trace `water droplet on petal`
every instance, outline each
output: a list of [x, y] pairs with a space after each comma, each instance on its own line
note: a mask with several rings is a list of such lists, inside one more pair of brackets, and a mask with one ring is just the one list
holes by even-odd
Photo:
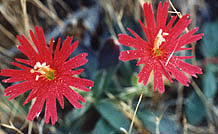
[[41, 112], [40, 112], [35, 116], [38, 118]]
[[39, 78], [39, 75], [36, 75], [35, 81], [36, 79], [36, 82]]

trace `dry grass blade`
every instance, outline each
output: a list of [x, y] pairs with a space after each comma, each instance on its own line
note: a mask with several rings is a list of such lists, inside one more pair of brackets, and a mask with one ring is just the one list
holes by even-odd
[[195, 81], [192, 80], [191, 84], [197, 94], [200, 98], [207, 109], [213, 111], [216, 116], [218, 117], [218, 108], [217, 110], [216, 106], [214, 106], [214, 104], [209, 101], [208, 100], [202, 92], [201, 90], [195, 82]]
[[[112, 100], [116, 100], [117, 103], [115, 103], [118, 108], [122, 111], [125, 116], [129, 118], [132, 122], [131, 121], [131, 126], [132, 128], [128, 130], [130, 131], [128, 132], [123, 128], [120, 129], [125, 133], [131, 134], [129, 133], [131, 133], [130, 130], [132, 131], [133, 126], [133, 123], [137, 129], [139, 133], [146, 134], [150, 133], [149, 132], [144, 126], [140, 119], [137, 117], [136, 112], [138, 111], [134, 111], [129, 105], [128, 106], [125, 102], [117, 100], [115, 96], [113, 94], [106, 92], [106, 95]], [[142, 97], [142, 95], [141, 93], [139, 99]]]
[[10, 40], [14, 42], [15, 45], [16, 43], [16, 39], [14, 35], [9, 31], [1, 24], [0, 25], [0, 31], [7, 36]]
[[180, 84], [179, 85], [177, 94], [176, 109], [177, 121], [179, 121], [182, 115], [182, 111], [183, 101], [184, 100], [183, 95], [184, 86]]
[[34, 122], [29, 121], [28, 134], [31, 134], [32, 133], [33, 123]]
[[10, 125], [4, 124], [0, 124], [2, 126], [13, 130], [20, 134], [25, 134], [23, 133], [17, 128], [11, 123], [13, 122], [10, 122]]
[[[23, 106], [20, 106], [16, 100], [13, 100], [9, 101], [8, 102], [7, 97], [0, 97], [0, 107], [1, 105], [0, 110], [0, 121], [3, 122], [7, 121], [9, 117], [8, 117], [8, 113], [10, 115], [10, 119], [9, 120], [13, 121], [15, 117], [17, 117], [23, 120], [24, 118], [25, 120], [26, 116], [25, 112], [22, 107]], [[3, 94], [3, 91], [6, 89], [3, 87], [4, 86], [0, 84], [0, 90]], [[3, 115], [7, 115], [7, 116], [5, 116]], [[18, 112], [20, 113], [17, 113]]]
[[[197, 65], [196, 59], [195, 56], [196, 58], [195, 49], [195, 44], [193, 43], [191, 43], [192, 49], [192, 54], [194, 57], [192, 60], [192, 64]], [[182, 18], [183, 17], [181, 13], [177, 11], [172, 2], [170, 1], [172, 0], [168, 0], [175, 13], [176, 13], [179, 18]], [[185, 29], [186, 33], [190, 32], [189, 31], [188, 28]]]
[[61, 26], [63, 23], [63, 22], [55, 13], [51, 11], [46, 7], [38, 0], [27, 0], [32, 3], [37, 7], [41, 9], [44, 13], [52, 19], [59, 25]]
[[[22, 12], [19, 11], [21, 10], [14, 10], [16, 9], [20, 9], [18, 2], [19, 1], [14, 1], [10, 2], [6, 0], [3, 0], [0, 7], [0, 11], [1, 13], [4, 17], [13, 27], [17, 32], [19, 32], [23, 33], [23, 21], [20, 20], [24, 20], [22, 18]], [[9, 16], [11, 17], [8, 17]]]
[[2, 53], [7, 56], [9, 57], [13, 57], [14, 55], [15, 54], [10, 51], [0, 46], [0, 53]]
[[128, 132], [130, 134], [132, 133], [132, 130], [135, 118], [136, 118], [136, 114], [138, 110], [139, 104], [140, 104], [142, 99], [144, 89], [142, 92], [143, 93], [141, 93], [138, 101], [133, 115], [132, 117], [132, 121]]
[[24, 35], [28, 35], [29, 27], [28, 17], [27, 12], [26, 4], [26, 0], [21, 0], [21, 5], [23, 13], [23, 17], [24, 25], [25, 32], [26, 34]]

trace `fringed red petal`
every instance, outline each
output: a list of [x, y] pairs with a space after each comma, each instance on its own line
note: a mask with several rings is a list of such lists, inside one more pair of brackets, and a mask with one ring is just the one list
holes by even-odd
[[146, 52], [143, 52], [139, 50], [128, 50], [126, 51], [122, 51], [120, 54], [119, 59], [123, 61], [133, 60], [139, 58], [149, 56]]
[[146, 85], [150, 76], [151, 72], [153, 69], [153, 63], [148, 62], [146, 63], [145, 64], [142, 69], [137, 76], [139, 78], [138, 81], [139, 82], [143, 82], [144, 85]]
[[85, 64], [88, 60], [86, 58], [88, 54], [86, 53], [82, 53], [78, 55], [65, 62], [63, 66], [64, 66], [64, 69], [71, 69], [76, 68]]
[[159, 92], [162, 93], [165, 91], [164, 83], [163, 82], [161, 69], [159, 65], [158, 64], [154, 66], [154, 78], [153, 76], [154, 80], [154, 84], [153, 87], [154, 85], [153, 90], [156, 91], [158, 89]]
[[[203, 35], [202, 33], [198, 34], [194, 34], [197, 32], [198, 28], [191, 29], [191, 30], [183, 35], [181, 35], [187, 27], [191, 22], [189, 15], [185, 15], [175, 23], [177, 16], [173, 16], [167, 24], [167, 20], [169, 3], [166, 0], [162, 5], [159, 1], [157, 12], [156, 21], [156, 25], [152, 8], [150, 4], [146, 2], [143, 7], [144, 11], [146, 26], [139, 20], [139, 23], [145, 34], [147, 42], [142, 39], [139, 35], [132, 30], [128, 28], [130, 32], [135, 38], [129, 36], [124, 34], [119, 34], [118, 39], [120, 43], [126, 46], [131, 47], [136, 49], [132, 50], [121, 51], [119, 59], [125, 61], [138, 59], [137, 65], [144, 64], [142, 69], [137, 76], [139, 77], [138, 81], [143, 83], [145, 86], [147, 83], [151, 72], [154, 71], [154, 90], [158, 90], [162, 94], [164, 91], [163, 74], [169, 81], [173, 82], [171, 78], [173, 76], [183, 85], [187, 86], [190, 81], [183, 73], [184, 72], [192, 76], [197, 77], [197, 74], [201, 74], [202, 72], [200, 68], [182, 61], [182, 59], [189, 59], [194, 57], [192, 56], [183, 56], [179, 57], [174, 55], [175, 52], [180, 51], [186, 50], [190, 50], [193, 48], [188, 48], [184, 46], [194, 42], [201, 39]], [[178, 60], [174, 59], [178, 58]]]
[[45, 122], [48, 123], [49, 123], [50, 117], [51, 119], [52, 125], [54, 125], [57, 120], [57, 114], [56, 101], [55, 94], [51, 94], [46, 98], [46, 102], [45, 115]]
[[27, 119], [31, 121], [33, 121], [34, 118], [40, 114], [43, 107], [45, 101], [45, 97], [39, 96], [40, 97], [36, 98], [36, 100], [32, 107], [31, 108], [27, 116]]
[[[36, 100], [29, 112], [27, 119], [31, 121], [40, 114], [46, 99], [45, 112], [45, 122], [49, 124], [50, 118], [53, 126], [56, 123], [57, 119], [56, 98], [58, 100], [62, 108], [64, 108], [64, 96], [68, 99], [71, 104], [76, 108], [83, 108], [79, 101], [84, 102], [86, 101], [82, 96], [71, 89], [70, 86], [74, 87], [86, 92], [90, 91], [90, 87], [93, 87], [93, 81], [82, 78], [73, 77], [73, 75], [80, 75], [85, 69], [71, 70], [83, 65], [88, 61], [86, 58], [88, 54], [84, 53], [78, 55], [68, 60], [67, 59], [71, 54], [77, 47], [79, 43], [76, 41], [71, 45], [73, 37], [67, 37], [61, 47], [61, 39], [59, 38], [54, 53], [53, 50], [54, 42], [52, 37], [48, 48], [45, 38], [44, 33], [41, 27], [35, 26], [35, 33], [30, 29], [30, 35], [35, 46], [31, 45], [27, 39], [23, 35], [17, 36], [18, 40], [21, 43], [18, 47], [19, 50], [28, 57], [28, 60], [20, 59], [16, 58], [15, 60], [19, 63], [13, 62], [11, 63], [22, 70], [8, 69], [2, 69], [0, 73], [1, 76], [11, 77], [2, 81], [5, 82], [14, 82], [21, 81], [21, 83], [16, 84], [9, 87], [4, 91], [5, 96], [10, 96], [9, 100], [13, 99], [29, 90], [32, 90], [26, 99], [23, 104], [24, 105], [28, 103], [35, 98]], [[47, 71], [53, 75], [47, 77], [46, 71]]]

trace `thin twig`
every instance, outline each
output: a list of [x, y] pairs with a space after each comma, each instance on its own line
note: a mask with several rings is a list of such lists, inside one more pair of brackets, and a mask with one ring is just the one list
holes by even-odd
[[115, 13], [117, 17], [116, 17], [118, 25], [122, 33], [128, 34], [127, 33], [123, 25], [121, 19], [122, 21], [123, 13], [124, 10], [121, 10], [120, 13], [116, 13], [115, 11]]
[[159, 127], [160, 121], [161, 119], [157, 117], [156, 118], [156, 129], [155, 130], [156, 134], [160, 134]]
[[2, 126], [13, 130], [20, 134], [23, 134], [18, 128], [14, 127], [15, 126], [11, 123], [13, 122], [10, 122], [10, 125], [4, 124], [0, 124], [0, 126]]
[[37, 123], [38, 131], [39, 129], [39, 134], [43, 134], [43, 128], [45, 121], [44, 123], [44, 119], [43, 118], [40, 122], [40, 124]]
[[5, 34], [8, 38], [16, 44], [16, 39], [14, 35], [1, 24], [0, 25], [0, 31]]
[[182, 14], [176, 10], [176, 9], [172, 3], [171, 0], [169, 0], [169, 3], [175, 12], [179, 17], [180, 18], [182, 18]]
[[28, 134], [31, 134], [32, 133], [33, 123], [32, 121], [29, 121]]
[[159, 117], [156, 116], [156, 129], [155, 130], [156, 134], [160, 134], [159, 126], [160, 122], [163, 117], [163, 116], [169, 105], [165, 106], [165, 107], [163, 111]]
[[57, 13], [53, 5], [54, 3], [53, 2], [55, 1], [51, 0], [47, 0], [48, 5], [48, 9], [54, 13], [54, 14], [58, 14]]
[[187, 120], [184, 114], [183, 115], [183, 134], [188, 134], [188, 129]]
[[202, 101], [206, 108], [214, 112], [214, 113], [218, 118], [218, 111], [216, 107], [217, 106], [215, 106], [210, 102], [208, 100], [202, 92], [201, 90], [195, 82], [195, 81], [192, 80], [191, 84], [195, 91]]
[[178, 39], [178, 41], [175, 46], [173, 50], [167, 60], [165, 64], [166, 67], [167, 65], [175, 52], [179, 43], [180, 43], [180, 39]]
[[3, 93], [5, 89], [3, 85], [0, 83], [0, 89]]
[[125, 134], [128, 134], [127, 130], [125, 128], [121, 127], [120, 126], [120, 130]]
[[[195, 53], [195, 46], [193, 42], [191, 43], [192, 49], [192, 54], [194, 57], [192, 60], [192, 64], [196, 65], [197, 64], [196, 60], [195, 56], [196, 58]], [[179, 18], [182, 18], [183, 17], [181, 13], [177, 11], [173, 4], [172, 4], [171, 0], [168, 0], [175, 13], [176, 13]], [[188, 28], [185, 28], [186, 33], [190, 32], [189, 31]], [[173, 12], [171, 11], [170, 11], [171, 13]]]
[[55, 13], [51, 11], [39, 1], [37, 0], [29, 0], [29, 2], [31, 2], [41, 9], [41, 10], [56, 22], [57, 24], [61, 26], [63, 23], [63, 22]]
[[202, 134], [208, 134], [208, 132], [209, 128], [207, 127], [199, 127], [189, 124], [187, 124], [188, 130], [190, 130], [192, 133], [197, 134], [195, 133]]
[[144, 89], [140, 95], [138, 102], [136, 106], [136, 108], [134, 112], [131, 124], [129, 129], [128, 134], [131, 134], [134, 122], [136, 115], [139, 105], [141, 102], [143, 95], [143, 93]]
[[[119, 102], [120, 108], [124, 114], [126, 116], [130, 119], [132, 119], [134, 112], [134, 110], [128, 105], [122, 101]], [[148, 134], [149, 132], [145, 127], [141, 121], [137, 116], [135, 116], [134, 123], [135, 127], [138, 131], [139, 133]]]
[[[123, 114], [131, 120], [132, 120], [133, 114], [134, 114], [134, 110], [127, 104], [125, 102], [121, 101], [118, 99], [112, 94], [108, 92], [105, 92], [108, 97], [112, 100], [114, 100], [114, 101], [116, 105], [123, 113]], [[134, 123], [136, 129], [137, 129], [139, 133], [148, 134], [149, 132], [145, 127], [141, 121], [137, 116], [135, 116]], [[121, 132], [122, 130], [125, 134], [125, 131], [128, 131], [123, 129], [125, 128], [120, 128], [122, 129]]]
[[[2, 1], [1, 4], [3, 6], [0, 6], [0, 11], [2, 15], [13, 27], [18, 33], [20, 28], [21, 30], [22, 26], [20, 22], [19, 24], [19, 18], [17, 14], [21, 13], [20, 12], [18, 9], [16, 12], [16, 14], [13, 10], [14, 6], [13, 9], [10, 5], [10, 2], [5, 0], [6, 1]], [[9, 16], [11, 17], [8, 17]]]
[[28, 18], [26, 4], [26, 0], [22, 0], [20, 1], [23, 13], [24, 27], [25, 31], [25, 35], [28, 36], [29, 24], [28, 20], [30, 20]]
[[176, 109], [177, 121], [179, 121], [181, 117], [182, 113], [183, 98], [183, 94], [184, 86], [180, 84], [179, 85], [177, 94]]

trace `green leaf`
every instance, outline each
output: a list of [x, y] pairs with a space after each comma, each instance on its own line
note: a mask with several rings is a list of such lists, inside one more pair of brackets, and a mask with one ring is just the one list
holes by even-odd
[[[156, 132], [156, 118], [161, 116], [149, 110], [139, 110], [137, 114], [139, 118], [145, 126], [149, 131], [155, 134]], [[181, 128], [177, 123], [170, 119], [165, 116], [163, 116], [160, 122], [159, 126], [159, 130], [160, 134], [173, 134], [180, 133], [178, 132], [182, 129]]]
[[124, 91], [119, 94], [119, 98], [123, 100], [124, 101], [129, 101], [134, 99], [135, 97], [135, 96], [139, 95], [142, 91], [135, 87], [129, 87], [124, 89], [126, 90]]
[[216, 22], [209, 22], [204, 25], [203, 30], [204, 36], [202, 40], [203, 40], [203, 51], [205, 55], [205, 56], [209, 57], [213, 57], [218, 55], [218, 40], [217, 35], [218, 25], [218, 21], [214, 21]]
[[208, 99], [213, 99], [217, 91], [217, 86], [215, 74], [211, 71], [209, 64], [206, 69], [206, 73], [204, 73], [203, 82], [203, 91], [205, 95]]
[[121, 100], [125, 101], [129, 102], [128, 101], [132, 100], [137, 96], [141, 94], [143, 90], [143, 96], [148, 97], [152, 97], [153, 93], [153, 91], [149, 89], [144, 87], [143, 85], [142, 87], [140, 86], [138, 87], [129, 87], [125, 88], [125, 90], [118, 95]]
[[110, 68], [111, 69], [101, 71], [96, 74], [95, 77], [94, 83], [95, 83], [93, 88], [92, 90], [93, 94], [93, 98], [98, 99], [104, 90], [107, 88], [111, 81], [111, 79], [114, 73], [114, 69]]
[[131, 80], [132, 86], [136, 87], [138, 85], [138, 81], [137, 74], [136, 72], [134, 73], [133, 74], [131, 78]]
[[198, 95], [194, 92], [192, 92], [190, 96], [188, 98], [186, 103], [185, 104], [185, 113], [189, 123], [195, 125], [199, 124], [204, 118], [206, 114], [205, 107]]
[[101, 72], [97, 72], [95, 75], [94, 83], [94, 87], [92, 89], [94, 99], [95, 98], [99, 98], [99, 97], [103, 91], [104, 84], [105, 80], [106, 71], [99, 71]]
[[129, 128], [130, 124], [130, 122], [126, 116], [124, 116], [124, 114], [118, 109], [116, 107], [111, 101], [107, 100], [103, 100], [101, 101], [96, 104], [96, 108], [104, 119], [114, 128], [118, 131], [120, 131], [120, 127], [122, 127], [126, 129], [127, 130]]
[[[96, 72], [98, 67], [98, 63], [99, 65], [96, 54], [90, 49], [87, 47], [83, 45], [78, 45], [77, 49], [74, 51], [70, 57], [72, 57], [84, 52], [88, 53], [87, 60], [88, 58], [88, 62], [84, 65], [81, 67], [78, 68], [82, 68], [86, 70], [84, 71], [86, 76], [86, 77], [93, 78], [94, 72]], [[82, 76], [84, 74], [83, 72]]]
[[71, 124], [71, 122], [72, 122], [79, 118], [87, 111], [88, 111], [89, 107], [90, 109], [91, 104], [87, 102], [82, 104], [84, 106], [80, 109], [74, 109], [68, 113], [65, 117], [65, 120], [67, 124]]
[[132, 67], [131, 66], [131, 62], [129, 61], [125, 62], [121, 62], [119, 65], [118, 73], [119, 72], [120, 72], [119, 83], [120, 81], [121, 85], [126, 86], [131, 86], [131, 78], [133, 71]]
[[118, 134], [118, 132], [115, 132], [115, 130], [108, 122], [101, 118], [97, 123], [93, 131], [93, 134]]

